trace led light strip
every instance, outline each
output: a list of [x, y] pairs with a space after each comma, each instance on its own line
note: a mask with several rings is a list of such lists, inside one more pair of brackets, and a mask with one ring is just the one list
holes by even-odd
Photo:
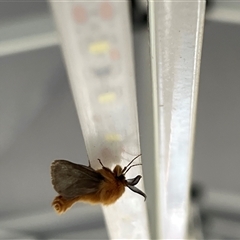
[[[68, 71], [71, 86], [89, 158], [93, 168], [102, 168], [97, 160], [99, 157], [105, 166], [113, 168], [117, 163], [124, 167], [132, 159], [140, 153], [138, 122], [137, 114], [134, 72], [129, 17], [128, 1], [100, 1], [60, 2], [50, 1], [60, 34], [61, 38], [61, 43]], [[149, 237], [145, 200], [140, 196], [126, 189], [124, 195], [114, 204], [103, 208], [106, 221], [111, 239], [148, 239]], [[142, 175], [141, 166], [138, 166], [131, 169], [127, 174], [126, 178], [132, 178], [139, 174]], [[143, 189], [143, 181], [141, 180], [138, 185], [139, 189]], [[139, 159], [134, 163], [140, 163]]]

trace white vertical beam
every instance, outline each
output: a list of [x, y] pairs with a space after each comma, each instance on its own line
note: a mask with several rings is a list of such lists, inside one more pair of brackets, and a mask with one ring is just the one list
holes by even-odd
[[[76, 2], [72, 1], [58, 2], [50, 0], [61, 38], [61, 42], [69, 76], [71, 86], [89, 158], [93, 168], [102, 168], [97, 160], [99, 157], [105, 166], [112, 168], [117, 164], [124, 166], [140, 152], [138, 121], [136, 103], [135, 83], [132, 47], [132, 40], [129, 16], [128, 1], [82, 1]], [[111, 239], [149, 239], [146, 209], [145, 203], [143, 197], [126, 189], [124, 195], [114, 204], [103, 208], [104, 214]], [[131, 178], [139, 174], [142, 175], [142, 170], [140, 166], [130, 169], [126, 177]], [[139, 189], [143, 189], [143, 181], [141, 180], [138, 185]], [[140, 157], [135, 163], [141, 162]]]
[[196, 109], [202, 40], [205, 8], [205, 1], [199, 0], [192, 1], [166, 0], [149, 0], [149, 13], [153, 88], [154, 106], [155, 148], [156, 172], [156, 193], [157, 191], [156, 221], [157, 237], [165, 239], [184, 239], [187, 235], [188, 212], [189, 200], [189, 191], [191, 180], [191, 171]]

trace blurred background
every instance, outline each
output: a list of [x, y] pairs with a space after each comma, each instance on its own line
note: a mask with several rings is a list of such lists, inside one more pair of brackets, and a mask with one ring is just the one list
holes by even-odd
[[[51, 203], [56, 194], [51, 185], [50, 172], [50, 164], [55, 159], [66, 159], [87, 165], [87, 155], [71, 92], [55, 26], [49, 5], [46, 1], [12, 2], [0, 2], [0, 166], [0, 239], [108, 239], [107, 233], [102, 212], [100, 207], [77, 204], [72, 210], [61, 216], [56, 215], [51, 207]], [[207, 8], [203, 46], [197, 118], [195, 148], [192, 177], [193, 221], [190, 225], [200, 229], [205, 239], [219, 238], [217, 239], [240, 238], [240, 126], [240, 66], [240, 3], [209, 1]], [[140, 1], [132, 1], [132, 14], [139, 116], [142, 145], [146, 143], [144, 136], [152, 126], [152, 118], [146, 113], [146, 109], [151, 109], [151, 89], [148, 28], [145, 3]], [[142, 146], [143, 166], [147, 166], [147, 147]], [[144, 168], [144, 177], [147, 178], [148, 168]]]

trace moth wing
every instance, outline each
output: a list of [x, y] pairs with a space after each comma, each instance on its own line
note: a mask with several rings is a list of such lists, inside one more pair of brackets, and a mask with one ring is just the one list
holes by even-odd
[[55, 190], [62, 196], [67, 199], [69, 199], [88, 194], [93, 193], [97, 191], [101, 182], [104, 178], [102, 175], [90, 167], [78, 164], [73, 163], [66, 160], [56, 160], [51, 164], [51, 169], [52, 183]]

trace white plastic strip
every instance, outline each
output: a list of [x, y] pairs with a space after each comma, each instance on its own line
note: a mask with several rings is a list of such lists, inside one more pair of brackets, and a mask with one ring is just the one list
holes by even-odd
[[184, 239], [187, 235], [188, 212], [189, 200], [189, 190], [191, 179], [192, 154], [193, 150], [196, 109], [202, 40], [205, 8], [205, 2], [201, 0], [189, 1], [149, 0], [150, 37], [151, 41], [151, 52], [153, 80], [155, 138], [156, 182], [157, 202], [156, 210], [157, 238], [170, 239]]
[[[89, 158], [93, 168], [102, 168], [97, 160], [99, 157], [105, 166], [112, 168], [117, 164], [125, 166], [136, 156], [140, 153], [139, 135], [136, 102], [136, 95], [135, 90], [131, 32], [129, 21], [129, 16], [128, 1], [83, 1], [75, 2], [71, 1], [57, 2], [53, 0], [51, 3], [59, 32], [62, 40], [62, 46], [67, 67], [71, 86]], [[146, 209], [145, 203], [143, 197], [127, 189], [124, 194], [115, 204], [103, 208], [110, 237], [113, 239], [149, 239]], [[142, 175], [141, 166], [138, 166], [131, 169], [127, 174], [127, 178], [132, 178], [139, 174]], [[143, 190], [143, 179], [138, 184], [139, 188]], [[140, 157], [135, 163], [141, 162]]]

